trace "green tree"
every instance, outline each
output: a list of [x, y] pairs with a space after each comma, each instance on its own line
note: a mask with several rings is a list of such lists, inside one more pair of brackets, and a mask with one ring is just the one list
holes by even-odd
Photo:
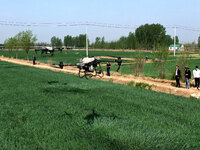
[[[87, 35], [83, 34], [78, 35], [80, 36], [72, 37], [68, 35], [64, 37], [64, 45], [67, 46], [73, 46], [81, 48], [86, 47], [86, 36]], [[89, 39], [88, 42], [89, 44]]]
[[[176, 38], [176, 44], [179, 44], [179, 39], [177, 35]], [[173, 43], [174, 41], [174, 36], [173, 38]]]
[[147, 49], [151, 49], [153, 48], [157, 49], [159, 45], [159, 44], [163, 43], [165, 37], [166, 31], [164, 27], [160, 24], [154, 24], [148, 25], [150, 24], [147, 24], [143, 25], [138, 28], [137, 28], [135, 33], [137, 41], [139, 44], [141, 48]]
[[74, 46], [74, 41], [72, 36], [68, 35], [64, 37], [64, 45], [67, 47], [72, 46], [70, 47]]
[[19, 43], [18, 36], [17, 35], [14, 37], [12, 37], [6, 40], [5, 42], [5, 46], [10, 52], [10, 58], [12, 55], [12, 50], [15, 49], [16, 51], [16, 59], [18, 57], [17, 53], [17, 49], [18, 50], [20, 46]]
[[120, 38], [117, 42], [117, 48], [122, 49], [127, 49], [128, 48], [127, 45], [127, 40], [128, 38], [124, 36], [120, 37]]
[[[80, 34], [78, 37], [78, 47], [82, 48], [85, 47], [86, 47], [86, 35], [84, 34]], [[89, 44], [89, 41], [88, 42]]]
[[18, 51], [20, 47], [20, 38], [18, 34], [14, 37], [14, 48], [16, 51], [16, 58], [18, 58]]
[[58, 38], [56, 40], [56, 48], [62, 48], [62, 39]]
[[57, 37], [53, 36], [51, 39], [51, 44], [53, 48], [61, 48], [62, 46], [62, 39], [61, 39]]
[[200, 35], [198, 38], [198, 48], [200, 48]]
[[130, 32], [128, 37], [127, 40], [127, 47], [130, 49], [136, 49], [136, 39], [135, 34]]
[[57, 40], [57, 39], [54, 35], [51, 39], [51, 44], [53, 48], [55, 48]]
[[174, 43], [174, 42], [170, 35], [166, 35], [164, 38], [162, 45], [164, 45], [168, 47], [169, 47], [169, 45]]
[[105, 37], [103, 36], [101, 40], [101, 48], [105, 48], [105, 43], [106, 45], [105, 41]]
[[27, 60], [28, 58], [28, 53], [31, 47], [34, 46], [34, 45], [37, 40], [36, 36], [33, 35], [32, 31], [28, 30], [27, 31], [23, 31], [17, 34], [16, 36], [18, 37], [18, 41], [21, 48], [24, 49], [27, 55]]
[[13, 50], [15, 45], [14, 44], [14, 37], [13, 39], [12, 37], [8, 39], [4, 42], [5, 48], [9, 50], [10, 56], [11, 58], [12, 56], [12, 50]]
[[96, 37], [94, 45], [95, 45], [95, 48], [100, 48], [101, 46], [101, 38], [100, 37]]

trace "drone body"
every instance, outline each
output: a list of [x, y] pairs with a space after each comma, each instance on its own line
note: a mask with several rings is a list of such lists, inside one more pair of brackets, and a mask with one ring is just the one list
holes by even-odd
[[102, 62], [116, 62], [118, 66], [117, 72], [118, 70], [119, 72], [120, 67], [122, 62], [121, 57], [117, 57], [117, 59], [115, 60], [101, 60], [100, 58], [96, 57], [86, 57], [82, 59], [80, 59], [80, 62], [76, 64], [63, 64], [62, 60], [59, 65], [59, 66], [62, 70], [64, 66], [77, 66], [77, 68], [79, 68], [78, 76], [81, 78], [86, 77], [87, 79], [93, 77], [91, 76], [96, 76], [103, 77], [104, 75], [101, 65]]
[[62, 52], [63, 48], [55, 48], [47, 46], [46, 47], [42, 47], [42, 48], [35, 49], [36, 54], [38, 52], [36, 51], [41, 51], [42, 56], [44, 54], [51, 54], [51, 56], [55, 56], [54, 55], [55, 50], [57, 50], [61, 52]]

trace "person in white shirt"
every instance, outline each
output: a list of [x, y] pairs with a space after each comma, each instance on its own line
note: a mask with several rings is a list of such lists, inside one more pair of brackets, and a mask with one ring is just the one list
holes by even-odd
[[197, 67], [196, 65], [195, 70], [193, 70], [193, 75], [195, 82], [195, 88], [199, 89], [199, 84], [200, 74], [200, 70], [198, 69], [198, 65]]

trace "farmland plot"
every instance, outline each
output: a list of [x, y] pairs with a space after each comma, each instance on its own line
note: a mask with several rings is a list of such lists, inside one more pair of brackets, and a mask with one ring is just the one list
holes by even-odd
[[1, 141], [0, 146], [3, 149], [198, 149], [200, 146], [199, 138], [200, 132], [200, 121], [199, 117], [200, 103], [198, 100], [169, 95], [145, 90], [127, 86], [94, 80], [79, 79], [78, 77], [71, 75], [12, 64], [4, 62], [0, 62], [0, 90], [0, 125], [1, 129], [0, 136]]

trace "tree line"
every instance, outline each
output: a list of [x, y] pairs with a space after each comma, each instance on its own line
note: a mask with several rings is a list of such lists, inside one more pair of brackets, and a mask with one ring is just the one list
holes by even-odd
[[[101, 37], [97, 37], [94, 43], [91, 44], [91, 47], [94, 48], [99, 48], [118, 49], [151, 49], [155, 48], [156, 49], [160, 46], [168, 46], [173, 43], [174, 39], [169, 35], [166, 34], [166, 30], [165, 27], [159, 24], [144, 24], [146, 25], [142, 25], [136, 29], [135, 33], [130, 32], [128, 36], [127, 37], [125, 36], [120, 37], [120, 39], [116, 41], [106, 42], [104, 37], [100, 38]], [[177, 36], [176, 39], [176, 43], [179, 43], [179, 40]]]
[[[68, 35], [64, 37], [64, 46], [69, 47], [77, 47], [82, 48], [86, 47], [86, 34], [81, 34], [78, 36], [73, 37], [69, 35]], [[88, 42], [89, 44], [89, 39]]]
[[[144, 24], [146, 25], [142, 25], [135, 30], [135, 33], [130, 32], [128, 36], [123, 36], [118, 39], [120, 40], [112, 41], [105, 41], [105, 37], [96, 37], [95, 42], [90, 44], [89, 40], [88, 40], [90, 49], [91, 48], [95, 48], [114, 49], [148, 49], [146, 50], [158, 49], [158, 47], [162, 46], [168, 47], [169, 45], [174, 43], [174, 38], [173, 38], [169, 35], [166, 34], [166, 29], [163, 25], [159, 24]], [[33, 36], [32, 31], [28, 30], [30, 31], [24, 31], [17, 34], [17, 35], [6, 40], [4, 44], [6, 48], [11, 50], [14, 49], [18, 49], [20, 48], [25, 49], [26, 53], [28, 53], [30, 47], [34, 45], [41, 46], [50, 46], [50, 45], [54, 48], [61, 48], [63, 45], [67, 47], [71, 47], [82, 48], [86, 47], [86, 36], [85, 34], [81, 34], [77, 36], [74, 37], [70, 35], [65, 36], [63, 42], [62, 39], [54, 36], [51, 38], [51, 42], [50, 44], [42, 42], [40, 43], [35, 43], [37, 39], [36, 36]], [[193, 44], [188, 44], [186, 45], [187, 47], [192, 46], [196, 48], [199, 47], [200, 49], [200, 35], [198, 38], [198, 44], [192, 43]], [[176, 36], [176, 42], [178, 45], [179, 41], [179, 40], [178, 36]]]
[[[96, 48], [115, 49], [156, 49], [160, 46], [166, 46], [168, 47], [169, 45], [174, 43], [174, 39], [169, 35], [166, 34], [166, 29], [163, 25], [159, 24], [144, 24], [146, 25], [142, 25], [136, 29], [135, 33], [130, 32], [128, 36], [123, 36], [118, 39], [120, 40], [114, 41], [105, 41], [105, 37], [96, 37], [95, 42], [88, 45], [92, 48]], [[80, 36], [73, 37], [69, 35], [65, 36], [64, 39], [64, 46], [69, 47], [85, 47], [85, 45], [86, 35], [82, 34], [78, 35]], [[176, 43], [180, 43], [177, 35], [176, 38]]]
[[68, 35], [64, 37], [64, 41], [62, 43], [62, 39], [59, 38], [54, 36], [51, 39], [51, 46], [54, 48], [61, 48], [63, 45], [67, 47], [75, 47], [82, 48], [86, 47], [86, 35], [84, 34], [80, 34], [79, 36], [75, 36], [75, 37]]
[[[32, 31], [28, 30], [27, 31], [23, 31], [18, 33], [18, 34], [13, 37], [6, 39], [4, 43], [5, 47], [10, 50], [10, 52], [14, 49], [16, 50], [21, 49], [25, 50], [25, 51], [27, 55], [27, 60], [28, 58], [28, 53], [31, 47], [34, 46], [34, 45], [37, 40], [36, 36], [34, 35], [33, 35]], [[17, 57], [17, 50], [16, 52], [16, 59]]]

